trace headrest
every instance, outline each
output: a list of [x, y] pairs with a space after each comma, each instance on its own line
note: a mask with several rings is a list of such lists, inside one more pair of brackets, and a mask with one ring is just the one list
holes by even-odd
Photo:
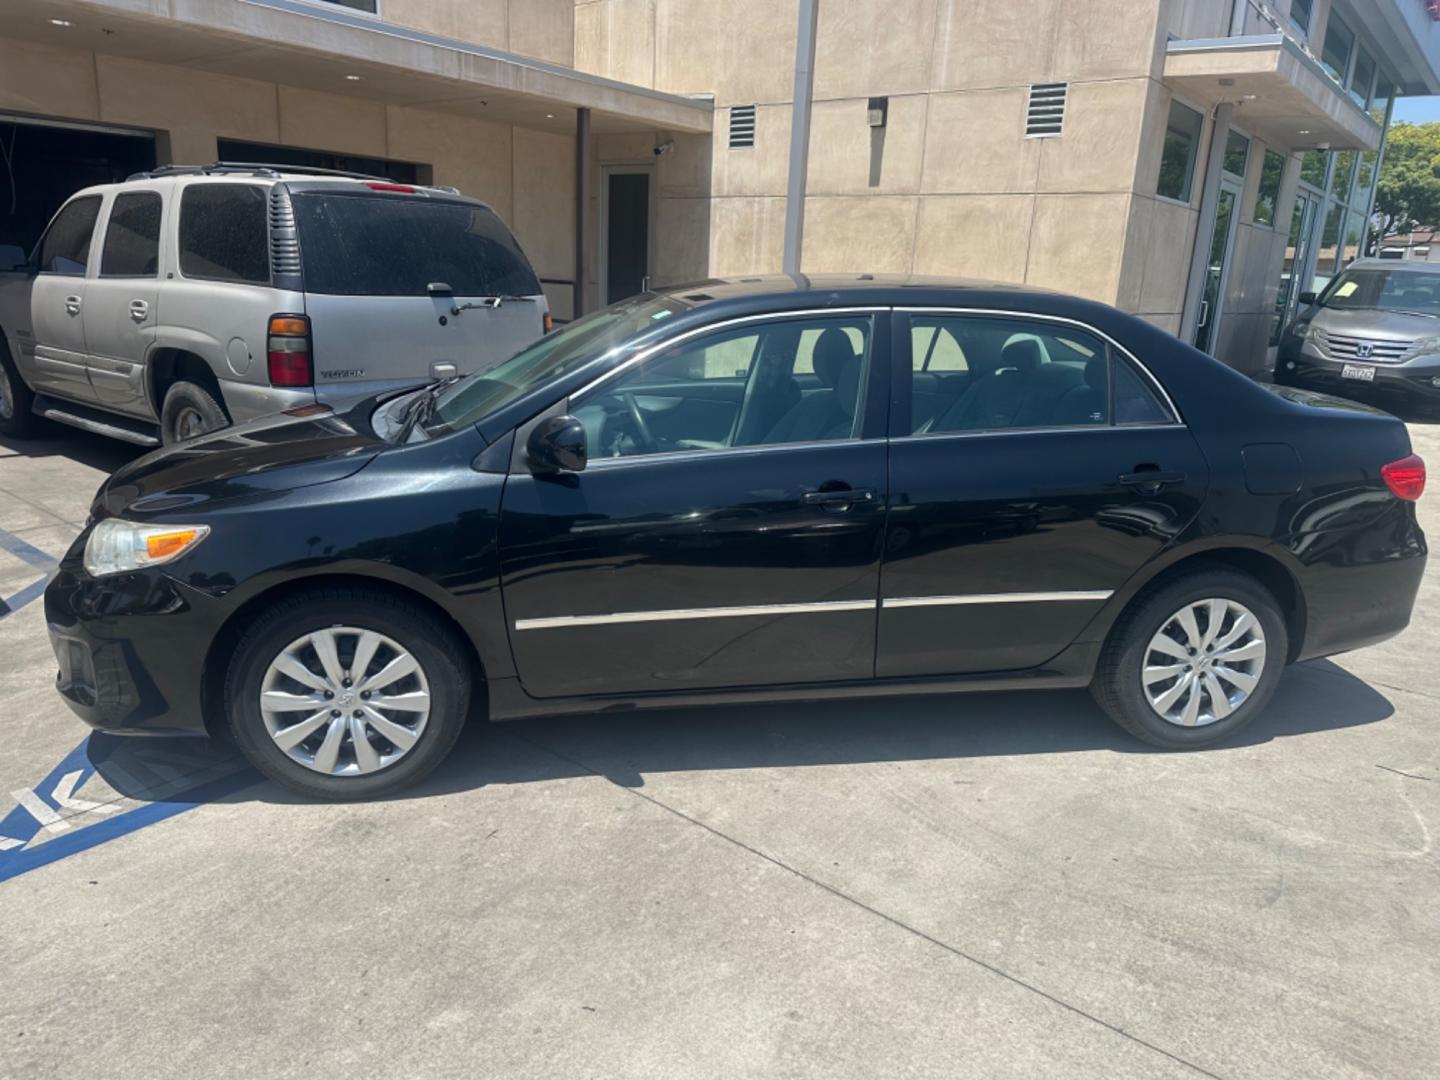
[[1000, 366], [1016, 368], [1023, 374], [1032, 374], [1042, 363], [1042, 355], [1039, 343], [1035, 339], [1023, 338], [1011, 342], [1002, 349]]
[[855, 360], [855, 352], [847, 333], [838, 327], [832, 326], [823, 330], [815, 342], [812, 355], [814, 371], [824, 384], [833, 389], [837, 388], [842, 367], [846, 362]]

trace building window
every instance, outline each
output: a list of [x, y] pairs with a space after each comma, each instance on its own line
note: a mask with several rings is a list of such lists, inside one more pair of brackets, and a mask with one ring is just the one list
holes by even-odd
[[1304, 182], [1322, 190], [1326, 186], [1329, 161], [1329, 154], [1322, 150], [1313, 150], [1306, 153], [1302, 161], [1301, 178]]
[[1232, 130], [1228, 133], [1223, 162], [1223, 167], [1225, 171], [1241, 179], [1245, 177], [1248, 158], [1249, 140], [1246, 136]]
[[1258, 224], [1274, 226], [1276, 209], [1286, 159], [1280, 154], [1268, 149], [1264, 155], [1263, 164], [1254, 214], [1254, 221]]
[[319, 0], [321, 2], [329, 3], [359, 11], [371, 14], [378, 14], [378, 0]]
[[1333, 194], [1338, 201], [1344, 202], [1350, 196], [1354, 175], [1354, 168], [1357, 154], [1352, 150], [1335, 153], [1335, 171], [1333, 177]]
[[1370, 92], [1374, 83], [1377, 69], [1376, 61], [1361, 48], [1357, 54], [1348, 94], [1358, 107], [1365, 109], [1370, 105]]
[[1313, 0], [1292, 0], [1289, 17], [1290, 26], [1299, 35], [1302, 40], [1308, 40], [1311, 23]]
[[1156, 193], [1163, 197], [1189, 203], [1192, 193], [1194, 172], [1204, 118], [1202, 114], [1177, 101], [1172, 100], [1166, 129]]
[[1394, 82], [1382, 74], [1377, 80], [1371, 101], [1370, 110], [1370, 115], [1375, 122], [1383, 126], [1386, 122], [1390, 107], [1395, 91]]
[[1354, 34], [1333, 12], [1327, 24], [1321, 58], [1322, 65], [1335, 81], [1344, 87], [1355, 42]]

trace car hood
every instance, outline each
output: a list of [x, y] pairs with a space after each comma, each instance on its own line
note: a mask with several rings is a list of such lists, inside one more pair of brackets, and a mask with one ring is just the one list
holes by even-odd
[[1320, 308], [1311, 322], [1326, 332], [1363, 338], [1375, 341], [1399, 341], [1410, 342], [1423, 337], [1440, 336], [1440, 318], [1392, 311]]
[[342, 415], [319, 405], [305, 406], [229, 428], [144, 455], [117, 471], [100, 490], [97, 509], [108, 515], [127, 513], [167, 513], [184, 508], [298, 489], [340, 480], [357, 472], [388, 446], [364, 421], [370, 402]]

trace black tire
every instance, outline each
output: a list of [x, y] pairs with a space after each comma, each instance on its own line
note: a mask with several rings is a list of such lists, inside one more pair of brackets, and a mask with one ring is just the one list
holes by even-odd
[[[1139, 594], [1122, 615], [1107, 638], [1090, 690], [1096, 701], [1121, 727], [1149, 745], [1171, 750], [1194, 749], [1224, 741], [1251, 722], [1266, 706], [1276, 690], [1289, 654], [1288, 630], [1284, 616], [1272, 593], [1252, 577], [1226, 567], [1199, 568]], [[1257, 683], [1246, 698], [1227, 716], [1202, 726], [1184, 727], [1162, 717], [1149, 705], [1142, 682], [1142, 668], [1151, 639], [1186, 605], [1209, 599], [1234, 600], [1248, 609], [1258, 621], [1264, 637], [1265, 655]]]
[[0, 384], [0, 418], [0, 433], [10, 438], [23, 439], [34, 435], [40, 419], [32, 411], [34, 394], [22, 379], [12, 359], [5, 338], [0, 334], [0, 370], [3, 374], [3, 380]]
[[230, 421], [221, 405], [209, 391], [194, 382], [178, 381], [171, 386], [165, 395], [161, 410], [160, 423], [163, 444], [169, 446], [229, 426]]
[[[276, 603], [245, 630], [235, 649], [226, 677], [224, 692], [230, 730], [241, 751], [263, 774], [306, 797], [336, 801], [366, 800], [393, 794], [420, 781], [449, 754], [464, 724], [469, 709], [471, 665], [450, 631], [422, 608], [391, 595], [352, 587], [334, 587], [305, 592]], [[430, 712], [418, 740], [397, 760], [372, 772], [352, 775], [326, 775], [294, 760], [272, 739], [259, 704], [264, 677], [272, 662], [290, 645], [311, 632], [341, 626], [375, 631], [401, 646], [418, 661], [430, 694]], [[341, 761], [356, 761], [351, 734], [345, 734], [341, 750]], [[370, 666], [372, 671], [385, 660], [382, 652]], [[327, 719], [316, 734], [321, 737], [330, 725]]]

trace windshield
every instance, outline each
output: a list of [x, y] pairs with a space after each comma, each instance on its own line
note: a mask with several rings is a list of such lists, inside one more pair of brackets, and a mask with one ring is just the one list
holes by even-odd
[[1411, 313], [1440, 317], [1440, 273], [1382, 268], [1350, 269], [1335, 280], [1320, 300], [1321, 307], [1340, 310], [1373, 310]]
[[475, 423], [542, 386], [577, 369], [612, 350], [665, 319], [685, 309], [683, 305], [670, 298], [642, 295], [593, 313], [542, 338], [493, 369], [467, 377], [446, 390], [437, 400], [434, 414], [436, 422], [451, 430]]
[[504, 223], [488, 208], [472, 204], [384, 194], [295, 194], [293, 203], [299, 234], [306, 290], [313, 293], [355, 296], [427, 296], [429, 284], [444, 282], [460, 297], [535, 296], [542, 292], [535, 274]]

